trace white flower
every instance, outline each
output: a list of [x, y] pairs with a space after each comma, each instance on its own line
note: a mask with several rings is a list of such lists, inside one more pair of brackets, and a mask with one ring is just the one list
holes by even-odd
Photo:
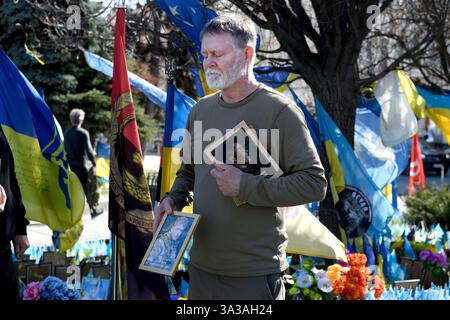
[[317, 268], [315, 272], [313, 271], [315, 275], [316, 280], [327, 279], [326, 271], [324, 270], [317, 270]]
[[311, 281], [313, 280], [311, 276], [306, 272], [303, 272], [305, 273], [301, 273], [297, 278], [296, 276], [297, 285], [301, 288], [307, 288], [311, 286], [313, 282]]
[[322, 291], [326, 293], [330, 293], [333, 289], [333, 287], [331, 281], [327, 278], [326, 277], [318, 280], [318, 288]]
[[310, 275], [311, 274], [307, 271], [303, 269], [299, 269], [301, 270], [296, 270], [294, 276], [294, 277], [297, 282], [300, 277], [305, 277]]

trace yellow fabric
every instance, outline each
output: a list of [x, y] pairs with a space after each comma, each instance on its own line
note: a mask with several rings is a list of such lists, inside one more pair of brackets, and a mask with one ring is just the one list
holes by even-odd
[[27, 45], [25, 44], [24, 46], [27, 53], [37, 60], [41, 65], [45, 65], [45, 62], [41, 60], [39, 56], [36, 53], [29, 49]]
[[60, 231], [68, 230], [77, 224], [80, 220], [83, 213], [85, 202], [85, 197], [83, 189], [79, 180], [75, 174], [69, 170], [68, 173], [69, 178], [68, 187], [71, 203], [71, 209], [66, 207], [66, 198], [59, 185], [59, 172], [60, 168], [53, 162], [46, 160], [41, 154], [39, 143], [37, 139], [16, 132], [7, 126], [2, 126], [6, 137], [10, 144], [15, 163], [15, 170], [23, 201], [26, 211], [26, 218], [34, 221], [38, 221], [49, 226], [51, 230]]
[[[176, 174], [180, 167], [181, 161], [180, 154], [181, 148], [174, 148], [164, 147], [163, 156], [162, 172], [161, 187], [161, 194], [160, 192], [161, 199], [165, 194], [165, 193], [170, 191], [176, 177]], [[191, 206], [187, 206], [183, 208], [182, 212], [191, 213], [193, 212], [193, 208], [191, 204]]]
[[288, 236], [288, 244], [285, 252], [293, 254], [298, 254], [337, 260], [346, 261], [345, 247], [343, 243], [330, 232], [313, 214], [308, 211], [304, 205], [292, 207], [282, 208], [278, 208], [279, 212], [284, 214], [286, 229]]
[[392, 188], [392, 184], [389, 184], [385, 186], [382, 190], [383, 193], [391, 204], [392, 204], [393, 200]]
[[440, 128], [444, 135], [446, 139], [448, 144], [450, 144], [450, 109], [438, 108], [428, 108], [430, 109], [426, 109], [426, 115]]
[[[290, 73], [286, 81], [288, 83], [289, 83], [295, 79], [298, 75], [294, 73]], [[284, 92], [288, 87], [288, 84], [284, 84], [280, 86], [281, 87], [275, 88], [275, 89], [280, 92]]]
[[109, 177], [110, 169], [110, 161], [109, 159], [101, 158], [96, 158], [96, 176], [99, 177]]
[[71, 249], [79, 239], [84, 229], [83, 221], [81, 219], [76, 225], [68, 230], [67, 230], [59, 235], [60, 243], [59, 252], [64, 253], [66, 253], [66, 251]]
[[407, 100], [416, 117], [420, 119], [425, 117], [425, 107], [426, 101], [418, 93], [415, 86], [409, 77], [405, 75], [402, 71], [398, 70], [397, 74], [400, 85]]
[[202, 65], [198, 56], [198, 54], [195, 54], [194, 57], [196, 60], [198, 67], [199, 65], [198, 72], [202, 85], [203, 91], [205, 96], [215, 93], [217, 90], [210, 89], [207, 84], [206, 79]]
[[343, 170], [340, 164], [340, 162], [335, 150], [334, 146], [331, 140], [327, 140], [325, 143], [325, 147], [330, 168], [331, 172], [332, 180], [330, 184], [332, 185], [332, 190], [333, 200], [335, 204], [338, 200], [338, 194], [345, 189], [345, 182]]

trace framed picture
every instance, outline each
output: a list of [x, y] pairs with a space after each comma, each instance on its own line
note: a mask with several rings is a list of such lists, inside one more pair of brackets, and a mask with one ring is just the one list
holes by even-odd
[[56, 265], [54, 268], [54, 276], [64, 281], [66, 281], [68, 276], [67, 270], [68, 270], [69, 265]]
[[82, 295], [81, 300], [109, 300], [110, 288], [111, 283], [110, 279], [105, 279], [98, 277], [84, 277], [82, 280], [81, 287]]
[[111, 274], [110, 266], [108, 265], [95, 265], [91, 268], [93, 268], [93, 276], [96, 278], [109, 279], [111, 278]]
[[198, 223], [200, 217], [198, 214], [184, 213], [176, 211], [173, 215], [165, 215], [162, 220], [148, 248], [140, 265], [140, 269], [173, 277], [178, 265]]
[[[223, 163], [234, 166], [244, 172], [250, 174], [263, 176], [265, 178], [273, 178], [280, 177], [283, 173], [277, 162], [269, 153], [262, 142], [257, 137], [256, 130], [247, 125], [245, 121], [242, 121], [232, 129], [227, 131], [225, 135], [216, 140], [205, 148], [204, 153], [206, 159], [211, 163]], [[237, 196], [231, 198], [237, 207], [246, 203]]]
[[16, 262], [18, 277], [24, 282], [26, 282], [26, 267], [30, 265], [36, 265], [35, 260], [21, 260]]
[[232, 129], [227, 131], [226, 134], [209, 145], [204, 149], [205, 157], [212, 163], [224, 163], [233, 165], [244, 172], [256, 175], [261, 175], [269, 178], [281, 176], [283, 173], [278, 164], [258, 138], [255, 129], [249, 127], [244, 120], [242, 121]]
[[53, 265], [61, 265], [66, 264], [66, 257], [65, 253], [62, 253], [56, 252], [47, 251], [43, 253], [43, 262], [46, 263], [53, 263]]
[[51, 275], [52, 275], [52, 263], [40, 263], [42, 264], [28, 265], [26, 267], [26, 283], [28, 284], [32, 282], [38, 281], [42, 281], [47, 277]]

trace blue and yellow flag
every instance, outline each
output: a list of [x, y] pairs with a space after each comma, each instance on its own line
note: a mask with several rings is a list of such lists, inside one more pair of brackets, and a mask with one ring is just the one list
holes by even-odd
[[309, 112], [307, 108], [296, 94], [294, 90], [288, 85], [287, 85], [297, 105], [302, 111], [305, 117], [306, 122], [312, 138], [317, 150], [319, 151], [320, 146], [320, 142], [319, 137], [320, 134], [317, 122]]
[[169, 81], [167, 87], [167, 97], [165, 119], [164, 146], [162, 166], [161, 198], [166, 192], [169, 191], [174, 181], [181, 162], [180, 155], [183, 140], [183, 136], [175, 132], [177, 129], [180, 134], [186, 127], [186, 123], [189, 112], [196, 103], [194, 100], [183, 94], [174, 86], [173, 82]]
[[99, 141], [97, 141], [96, 160], [96, 176], [102, 178], [109, 178], [110, 168], [110, 145]]
[[74, 226], [80, 221], [84, 209], [85, 197], [81, 184], [75, 174], [70, 171], [63, 146], [62, 138], [57, 128], [57, 123], [50, 109], [32, 85], [7, 56], [4, 51], [0, 50], [0, 123], [11, 147], [15, 163], [16, 174], [28, 219], [41, 222], [47, 225], [53, 230], [64, 231]]
[[441, 129], [446, 139], [448, 144], [450, 144], [450, 91], [448, 90], [441, 89], [439, 93], [430, 90], [423, 87], [418, 87], [418, 91], [420, 95], [424, 98], [426, 102], [425, 111], [426, 115]]
[[371, 235], [381, 233], [384, 231], [394, 213], [394, 210], [388, 201], [370, 178], [341, 132], [334, 123], [317, 99], [316, 100], [316, 105], [319, 128], [324, 143], [327, 156], [331, 171], [330, 183], [332, 190], [333, 199], [339, 214], [342, 223], [345, 227], [347, 235], [352, 238], [360, 236], [367, 232]]
[[156, 2], [159, 6], [183, 33], [191, 40], [194, 45], [194, 50], [190, 50], [197, 68], [197, 71], [192, 74], [197, 84], [197, 95], [200, 97], [211, 94], [214, 90], [209, 89], [206, 83], [206, 80], [202, 65], [201, 44], [200, 34], [203, 27], [207, 22], [217, 16], [217, 13], [213, 10], [204, 5], [203, 1], [197, 0], [156, 0]]
[[290, 82], [294, 80], [298, 75], [292, 71], [294, 71], [294, 67], [288, 67], [283, 70], [273, 70], [273, 66], [263, 66], [259, 67], [254, 68], [255, 77], [257, 81], [263, 83], [272, 88], [276, 90], [281, 92], [285, 91], [288, 87]]

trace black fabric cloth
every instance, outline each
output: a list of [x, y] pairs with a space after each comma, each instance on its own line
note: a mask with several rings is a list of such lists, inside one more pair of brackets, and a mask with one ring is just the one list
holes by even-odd
[[10, 245], [10, 243], [16, 235], [26, 235], [26, 227], [29, 222], [25, 218], [25, 209], [22, 200], [20, 191], [15, 173], [15, 169], [13, 156], [1, 126], [0, 127], [0, 183], [4, 189], [7, 197], [6, 204], [4, 210], [0, 215], [0, 250]]
[[0, 301], [7, 301], [16, 300], [19, 298], [18, 281], [16, 269], [13, 262], [12, 257], [12, 252], [10, 246], [0, 248]]
[[92, 147], [88, 131], [84, 129], [79, 126], [73, 126], [65, 132], [64, 139], [64, 147], [67, 154], [67, 159], [71, 168], [77, 166], [82, 166], [86, 168], [86, 173], [95, 163], [95, 153]]

